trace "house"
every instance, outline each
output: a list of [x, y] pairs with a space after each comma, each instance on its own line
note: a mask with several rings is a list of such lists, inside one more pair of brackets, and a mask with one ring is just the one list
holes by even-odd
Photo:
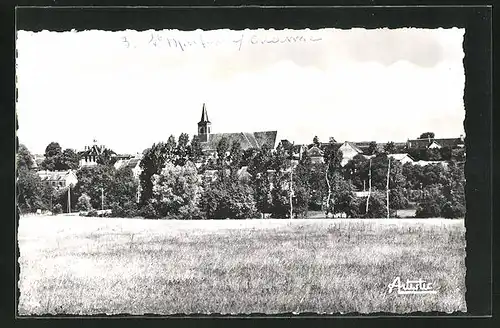
[[388, 154], [388, 157], [392, 159], [396, 160], [402, 163], [402, 164], [411, 163], [413, 164], [415, 161], [409, 154], [403, 153], [399, 153], [395, 154]]
[[415, 165], [424, 166], [425, 166], [433, 164], [439, 164], [446, 168], [448, 165], [446, 161], [428, 161], [421, 160], [414, 162]]
[[274, 150], [276, 142], [277, 131], [247, 132], [223, 133], [212, 133], [211, 124], [209, 120], [205, 104], [203, 103], [201, 119], [198, 123], [198, 135], [201, 145], [202, 151], [208, 155], [214, 155], [216, 152], [217, 146], [222, 139], [226, 138], [230, 145], [237, 140], [240, 143], [242, 150], [246, 150], [250, 148], [260, 148], [265, 144]]
[[307, 153], [310, 158], [312, 163], [323, 163], [324, 161], [324, 151], [320, 149], [320, 148], [316, 146], [313, 146], [307, 150]]
[[464, 136], [462, 135], [458, 138], [435, 138], [413, 139], [408, 139], [406, 144], [408, 149], [438, 149], [446, 147], [454, 149], [455, 148], [464, 148]]
[[56, 171], [40, 170], [42, 171], [37, 171], [37, 173], [43, 182], [56, 188], [56, 189], [65, 188], [69, 186], [73, 187], [77, 184], [78, 180], [76, 175], [73, 170], [61, 171]]
[[114, 165], [115, 169], [130, 168], [132, 171], [135, 179], [139, 179], [140, 173], [142, 172], [142, 168], [140, 167], [140, 163], [142, 158], [138, 156], [136, 156], [136, 157], [128, 159], [119, 159]]
[[359, 154], [363, 154], [363, 151], [353, 142], [346, 141], [340, 146], [339, 150], [342, 151], [343, 157], [342, 156], [341, 166], [344, 166], [357, 155]]
[[80, 155], [80, 159], [79, 164], [80, 167], [89, 166], [93, 166], [97, 165], [97, 163], [100, 157], [104, 154], [105, 148], [103, 145], [98, 145], [96, 140], [94, 140], [94, 144], [91, 146], [85, 146], [84, 151], [81, 151], [79, 155]]
[[45, 160], [45, 156], [43, 155], [37, 154], [33, 154], [35, 155], [32, 155], [33, 160], [33, 164], [32, 168], [35, 169], [41, 168], [40, 167], [42, 162]]
[[[370, 148], [371, 144], [375, 141], [364, 141], [360, 142], [353, 142], [354, 145], [364, 153], [367, 153]], [[384, 144], [382, 143], [375, 143], [376, 145], [376, 149], [374, 149], [378, 152], [383, 152], [384, 150]]]

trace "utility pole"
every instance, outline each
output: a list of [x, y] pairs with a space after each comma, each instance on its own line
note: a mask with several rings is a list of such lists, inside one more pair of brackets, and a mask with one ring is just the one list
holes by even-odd
[[71, 188], [71, 184], [68, 189], [68, 213], [71, 213], [71, 198], [70, 194]]
[[[289, 187], [290, 193], [290, 219], [294, 218], [293, 217], [293, 189], [292, 185], [293, 181], [293, 150], [294, 142], [292, 145], [290, 157], [290, 189]], [[300, 153], [300, 150], [299, 151]]]
[[101, 209], [104, 210], [103, 206], [104, 202], [104, 198], [103, 189], [101, 186]]
[[366, 205], [366, 213], [368, 213], [369, 205], [369, 201], [371, 194], [371, 164], [372, 160], [370, 157], [369, 162], [369, 190]]
[[387, 176], [386, 191], [387, 209], [387, 217], [388, 219], [390, 215], [389, 198], [389, 186], [390, 168], [390, 163], [391, 165], [390, 157], [388, 157], [388, 169]]

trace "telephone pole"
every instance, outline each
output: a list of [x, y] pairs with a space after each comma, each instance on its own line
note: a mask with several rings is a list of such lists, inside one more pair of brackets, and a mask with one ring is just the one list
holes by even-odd
[[369, 162], [369, 190], [366, 205], [366, 214], [368, 214], [369, 205], [369, 201], [371, 194], [371, 166], [372, 160], [370, 157]]
[[387, 210], [387, 217], [388, 219], [390, 215], [389, 198], [389, 187], [390, 169], [390, 163], [391, 165], [390, 157], [388, 157], [388, 170], [387, 175], [386, 192]]
[[103, 189], [101, 186], [101, 209], [104, 210], [104, 205], [103, 207], [104, 202], [104, 198]]
[[68, 189], [68, 213], [71, 213], [71, 198], [70, 194], [71, 188], [71, 184]]

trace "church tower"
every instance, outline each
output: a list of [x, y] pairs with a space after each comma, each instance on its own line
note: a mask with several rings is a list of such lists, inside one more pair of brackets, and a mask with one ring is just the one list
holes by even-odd
[[198, 135], [200, 142], [208, 142], [210, 133], [211, 133], [211, 123], [208, 119], [205, 103], [204, 102], [202, 109], [202, 114], [200, 122], [198, 122]]

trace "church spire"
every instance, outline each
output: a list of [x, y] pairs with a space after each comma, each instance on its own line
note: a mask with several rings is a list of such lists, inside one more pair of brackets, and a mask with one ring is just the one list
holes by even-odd
[[209, 119], [208, 121], [208, 116], [205, 103], [203, 103], [202, 112], [201, 120], [200, 123], [210, 123]]
[[208, 119], [207, 111], [206, 108], [205, 103], [203, 103], [201, 120], [198, 124], [198, 135], [200, 142], [206, 142], [210, 139], [209, 138], [211, 131], [211, 123]]

